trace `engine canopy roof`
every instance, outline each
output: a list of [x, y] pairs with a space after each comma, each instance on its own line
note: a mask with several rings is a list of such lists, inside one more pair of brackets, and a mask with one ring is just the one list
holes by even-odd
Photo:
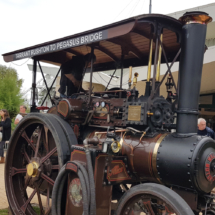
[[27, 58], [33, 58], [40, 61], [60, 66], [63, 63], [71, 59], [75, 55], [85, 55], [91, 52], [91, 47], [94, 47], [94, 53], [96, 56], [96, 61], [94, 64], [94, 71], [103, 71], [116, 68], [120, 63], [122, 52], [124, 55], [124, 68], [131, 66], [142, 66], [147, 65], [148, 61], [149, 45], [150, 40], [154, 39], [153, 52], [155, 47], [156, 32], [161, 28], [163, 32], [163, 44], [169, 61], [172, 61], [180, 47], [180, 37], [182, 25], [180, 21], [168, 16], [157, 14], [148, 14], [134, 17], [101, 27], [73, 35], [54, 40], [33, 46], [25, 48], [4, 54], [3, 55], [5, 62], [9, 62]]

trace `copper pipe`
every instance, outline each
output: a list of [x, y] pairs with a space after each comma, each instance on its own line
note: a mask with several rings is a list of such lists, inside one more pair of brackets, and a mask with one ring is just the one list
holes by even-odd
[[150, 46], [150, 51], [149, 56], [148, 67], [147, 78], [147, 82], [149, 82], [151, 77], [151, 70], [152, 58], [153, 44], [153, 39], [151, 39]]
[[[124, 132], [128, 130], [126, 129], [122, 129], [120, 130], [116, 130], [115, 129], [115, 133], [118, 132]], [[108, 132], [95, 132], [95, 135], [100, 134], [106, 134]], [[114, 132], [114, 131], [109, 132], [112, 133]]]
[[131, 150], [132, 155], [133, 153], [133, 146], [132, 145], [125, 142], [125, 138], [124, 138], [127, 132], [126, 131], [123, 135], [122, 140], [123, 138], [123, 144], [124, 144], [130, 148]]
[[[157, 67], [156, 78], [156, 82], [159, 82], [160, 74], [160, 67], [161, 61], [162, 47], [160, 43], [158, 60]], [[163, 39], [163, 34], [161, 34], [160, 37], [160, 42], [161, 44]]]

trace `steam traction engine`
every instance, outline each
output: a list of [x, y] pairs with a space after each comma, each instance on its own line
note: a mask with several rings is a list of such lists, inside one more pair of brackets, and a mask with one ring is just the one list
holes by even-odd
[[[198, 101], [205, 45], [206, 25], [212, 20], [205, 12], [189, 12], [178, 20], [162, 15], [146, 15], [127, 20], [123, 22], [98, 29], [88, 33], [89, 39], [92, 32], [101, 31], [103, 36], [100, 41], [90, 42], [91, 54], [95, 53], [96, 57], [100, 59], [98, 64], [91, 63], [90, 77], [91, 85], [88, 93], [78, 93], [75, 98], [60, 99], [49, 109], [48, 114], [32, 113], [25, 117], [15, 131], [10, 141], [8, 152], [7, 160], [5, 170], [5, 180], [8, 199], [14, 214], [35, 214], [30, 203], [34, 195], [38, 195], [41, 214], [49, 214], [58, 215], [62, 214], [73, 215], [91, 214], [104, 215], [176, 214], [185, 215], [197, 214], [201, 211], [205, 214], [215, 214], [212, 190], [215, 185], [215, 141], [208, 137], [197, 136]], [[106, 70], [116, 65], [108, 61], [103, 64], [98, 51], [103, 51], [113, 60], [116, 56], [105, 48], [105, 42], [115, 44], [121, 48], [121, 75], [120, 88], [99, 92], [92, 92], [92, 80], [93, 70], [102, 71], [102, 64]], [[136, 73], [131, 87], [132, 69], [129, 73], [129, 90], [122, 90], [123, 67], [138, 66], [146, 60], [140, 56], [143, 51], [134, 42], [133, 46], [124, 45], [123, 41], [128, 37], [130, 42], [138, 40], [137, 35], [146, 37], [149, 42], [148, 73], [145, 88], [145, 94], [140, 96], [136, 85], [138, 74]], [[33, 56], [35, 69], [38, 61], [54, 62], [64, 63], [60, 61], [63, 55], [59, 49], [59, 57], [56, 52], [37, 56]], [[172, 86], [176, 88], [171, 71], [171, 65], [180, 58], [179, 80], [175, 95], [171, 90]], [[167, 80], [166, 84], [168, 92], [167, 99], [159, 95], [159, 88], [167, 75]], [[159, 69], [161, 61], [167, 63], [167, 71], [163, 79], [159, 80]], [[4, 55], [5, 60], [9, 62], [16, 53], [9, 53]], [[43, 205], [41, 199], [41, 193], [47, 197], [47, 204]], [[154, 59], [153, 79], [151, 81], [151, 64]], [[29, 196], [26, 191], [27, 186], [33, 188], [32, 192]], [[70, 53], [77, 53], [77, 49], [71, 48]], [[169, 66], [168, 62], [170, 59], [174, 62]], [[177, 123], [173, 124], [177, 113]], [[48, 203], [51, 196], [52, 204]], [[81, 35], [75, 35], [77, 40]], [[171, 129], [177, 129], [171, 134]], [[141, 58], [137, 60], [134, 55]], [[169, 53], [165, 52], [169, 47]], [[131, 58], [129, 52], [133, 53]]]

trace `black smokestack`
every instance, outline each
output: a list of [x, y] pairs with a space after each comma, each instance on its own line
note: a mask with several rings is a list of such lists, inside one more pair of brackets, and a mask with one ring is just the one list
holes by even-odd
[[207, 24], [209, 22], [212, 20], [207, 13], [196, 11], [198, 12], [188, 12], [183, 15], [180, 19], [184, 25], [183, 25], [182, 29], [181, 48], [181, 56], [179, 68], [179, 78], [180, 82], [179, 87], [179, 95], [177, 125], [177, 133], [185, 135], [194, 134], [198, 133], [197, 132], [198, 107], [200, 88], [202, 72], [203, 59], [205, 48], [205, 43]]

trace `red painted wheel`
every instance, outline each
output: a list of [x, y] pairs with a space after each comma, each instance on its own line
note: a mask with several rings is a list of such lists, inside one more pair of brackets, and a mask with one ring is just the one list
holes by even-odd
[[[14, 214], [37, 215], [33, 208], [31, 202], [34, 196], [37, 196], [40, 209], [40, 214], [49, 214], [51, 209], [50, 199], [54, 182], [58, 174], [58, 171], [68, 159], [70, 154], [69, 144], [63, 129], [57, 119], [48, 114], [30, 114], [22, 120], [15, 130], [10, 140], [9, 147], [7, 153], [5, 168], [5, 182], [7, 197], [11, 208]], [[41, 195], [45, 196], [46, 200], [42, 202]], [[32, 189], [31, 193], [27, 192], [30, 188]]]
[[114, 215], [171, 215], [194, 215], [191, 209], [187, 204], [180, 196], [170, 189], [164, 186], [157, 184], [148, 183], [146, 184], [141, 184], [133, 187], [124, 194], [120, 200], [118, 207]]

